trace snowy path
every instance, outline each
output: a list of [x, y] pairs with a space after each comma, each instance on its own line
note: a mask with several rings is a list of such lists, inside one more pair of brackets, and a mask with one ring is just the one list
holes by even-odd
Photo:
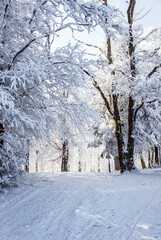
[[0, 240], [130, 240], [149, 239], [147, 240], [157, 239], [161, 240], [161, 169], [156, 170], [147, 170], [141, 173], [118, 175], [120, 174], [86, 174], [77, 173], [55, 174], [32, 174], [21, 187], [0, 195]]

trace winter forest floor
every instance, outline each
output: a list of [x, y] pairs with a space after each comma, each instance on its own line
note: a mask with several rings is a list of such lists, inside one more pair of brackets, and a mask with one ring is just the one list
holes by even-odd
[[22, 181], [20, 187], [9, 190], [0, 195], [0, 240], [130, 240], [149, 239], [147, 240], [157, 239], [161, 240], [161, 169], [145, 170], [140, 172], [120, 175], [119, 173], [108, 174], [104, 173], [43, 173], [31, 174]]

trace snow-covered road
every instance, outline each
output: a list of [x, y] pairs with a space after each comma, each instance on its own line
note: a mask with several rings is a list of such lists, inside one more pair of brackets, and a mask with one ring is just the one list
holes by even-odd
[[21, 187], [10, 190], [6, 193], [0, 195], [0, 240], [130, 240], [149, 239], [147, 240], [157, 239], [161, 240], [161, 168], [154, 170], [146, 170], [142, 172], [121, 175], [117, 173], [116, 174], [98, 173], [68, 173], [52, 174], [48, 173], [30, 174], [28, 179], [22, 182]]

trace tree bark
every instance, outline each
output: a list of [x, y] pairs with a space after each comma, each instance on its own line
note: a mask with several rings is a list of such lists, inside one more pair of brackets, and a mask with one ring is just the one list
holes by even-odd
[[[122, 173], [127, 170], [125, 161], [124, 146], [124, 142], [123, 138], [121, 122], [119, 109], [118, 104], [118, 96], [115, 94], [113, 94], [109, 97], [112, 98], [113, 108], [113, 117], [115, 125], [115, 133], [117, 141], [118, 153], [119, 158], [120, 172]], [[106, 41], [107, 45], [107, 57], [109, 61], [109, 65], [113, 63], [112, 56], [111, 40], [109, 36]], [[102, 0], [102, 4], [107, 6], [107, 0]], [[115, 75], [115, 72], [113, 71], [112, 70], [111, 75]]]
[[134, 110], [134, 101], [132, 97], [130, 95], [129, 99], [128, 120], [128, 139], [127, 152], [126, 156], [127, 164], [127, 170], [130, 171], [134, 170], [135, 169], [134, 162], [134, 139], [135, 141], [134, 134], [134, 129], [135, 125], [134, 116], [135, 111]]
[[100, 172], [100, 156], [98, 156], [98, 172]]
[[124, 148], [124, 142], [123, 138], [121, 122], [119, 110], [118, 105], [118, 95], [117, 97], [114, 93], [112, 96], [113, 102], [114, 114], [115, 130], [116, 137], [117, 141], [118, 151], [119, 159], [120, 169], [121, 173], [122, 173], [127, 170], [125, 159]]
[[141, 160], [140, 158], [142, 169], [146, 169], [145, 161], [144, 160], [142, 156], [141, 155]]
[[[124, 148], [124, 143], [122, 129], [120, 115], [118, 103], [118, 96], [115, 94], [111, 94], [113, 95], [110, 95], [111, 102], [113, 103], [113, 111], [109, 111], [109, 109], [111, 110], [110, 104], [108, 108], [106, 105], [107, 109], [113, 117], [115, 125], [115, 133], [117, 142], [118, 154], [120, 168], [120, 172], [122, 173], [127, 170], [125, 159]], [[106, 41], [107, 47], [107, 57], [109, 61], [109, 65], [112, 64], [113, 64], [112, 55], [111, 41], [110, 37], [107, 37]], [[102, 4], [107, 6], [107, 0], [101, 0]], [[113, 71], [112, 70], [111, 75], [115, 75], [115, 72]]]
[[159, 151], [158, 147], [155, 146], [155, 164], [159, 164]]
[[64, 140], [62, 150], [62, 160], [61, 171], [63, 172], [67, 172], [68, 170], [68, 162], [69, 156], [68, 145], [68, 141], [66, 140]]
[[4, 142], [3, 137], [4, 131], [4, 127], [2, 123], [0, 123], [0, 176], [1, 178], [4, 174], [3, 163], [3, 158], [2, 160], [3, 154], [3, 148]]
[[78, 171], [81, 172], [82, 172], [82, 164], [80, 160], [78, 163]]
[[[134, 108], [135, 102], [132, 96], [129, 96], [128, 115], [128, 140], [126, 158], [128, 169], [126, 170], [131, 171], [135, 169], [134, 162], [134, 142], [135, 138], [134, 137], [135, 119], [135, 110]], [[134, 57], [135, 49], [133, 35], [133, 28], [132, 30], [133, 24], [133, 20], [134, 10], [136, 2], [136, 0], [130, 0], [129, 5], [127, 12], [128, 21], [129, 27], [129, 40], [128, 49], [130, 64], [131, 77], [130, 77], [129, 81], [133, 81], [134, 80], [136, 75], [135, 60], [135, 55]]]
[[[105, 103], [105, 105], [108, 111], [113, 117], [115, 125], [115, 130], [117, 142], [119, 159], [120, 169], [121, 173], [122, 173], [127, 170], [131, 171], [135, 169], [134, 162], [134, 134], [135, 122], [136, 112], [134, 108], [135, 102], [133, 98], [129, 94], [128, 105], [128, 136], [127, 149], [125, 149], [123, 136], [122, 129], [120, 114], [119, 109], [118, 99], [118, 95], [114, 94], [113, 93], [110, 97], [112, 98], [113, 106], [113, 112], [107, 98], [102, 91], [98, 85], [99, 84], [94, 84], [94, 85], [99, 92], [103, 99]], [[134, 58], [135, 49], [133, 35], [133, 19], [135, 4], [136, 4], [136, 0], [130, 0], [129, 5], [127, 12], [128, 21], [129, 27], [129, 39], [128, 50], [130, 65], [130, 69], [131, 75], [129, 79], [129, 81], [133, 81], [135, 78], [136, 73], [135, 64], [135, 56]], [[107, 57], [109, 60], [109, 64], [112, 64], [113, 62], [112, 58], [111, 43], [110, 37], [107, 37]], [[102, 4], [107, 6], [107, 0], [99, 0]], [[110, 73], [115, 76], [115, 74], [114, 70]]]

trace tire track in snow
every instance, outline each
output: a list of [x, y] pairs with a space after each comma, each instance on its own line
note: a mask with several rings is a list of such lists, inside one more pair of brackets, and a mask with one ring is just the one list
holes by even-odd
[[[21, 189], [17, 192], [19, 196], [12, 195], [7, 197], [7, 201], [2, 204], [0, 208], [1, 214], [0, 221], [6, 219], [1, 223], [0, 240], [75, 240], [127, 240], [129, 235], [130, 230], [129, 226], [134, 224], [135, 217], [151, 198], [156, 188], [157, 181], [150, 177], [151, 183], [147, 180], [149, 176], [143, 177], [136, 174], [117, 176], [117, 178], [111, 175], [111, 177], [94, 174], [61, 174], [55, 179], [55, 175], [47, 174], [40, 178], [40, 182], [33, 182], [33, 187]], [[146, 200], [143, 198], [146, 193]], [[9, 200], [9, 205], [6, 204]], [[130, 209], [131, 205], [134, 208]], [[149, 184], [143, 184], [147, 182]]]
[[129, 239], [133, 236], [132, 235], [134, 232], [138, 223], [141, 219], [143, 215], [148, 209], [150, 206], [150, 205], [157, 195], [160, 189], [161, 189], [160, 184], [156, 191], [152, 197], [145, 206], [145, 207], [141, 212], [138, 217], [131, 231], [130, 232], [129, 236], [128, 236], [127, 240], [131, 240]]

